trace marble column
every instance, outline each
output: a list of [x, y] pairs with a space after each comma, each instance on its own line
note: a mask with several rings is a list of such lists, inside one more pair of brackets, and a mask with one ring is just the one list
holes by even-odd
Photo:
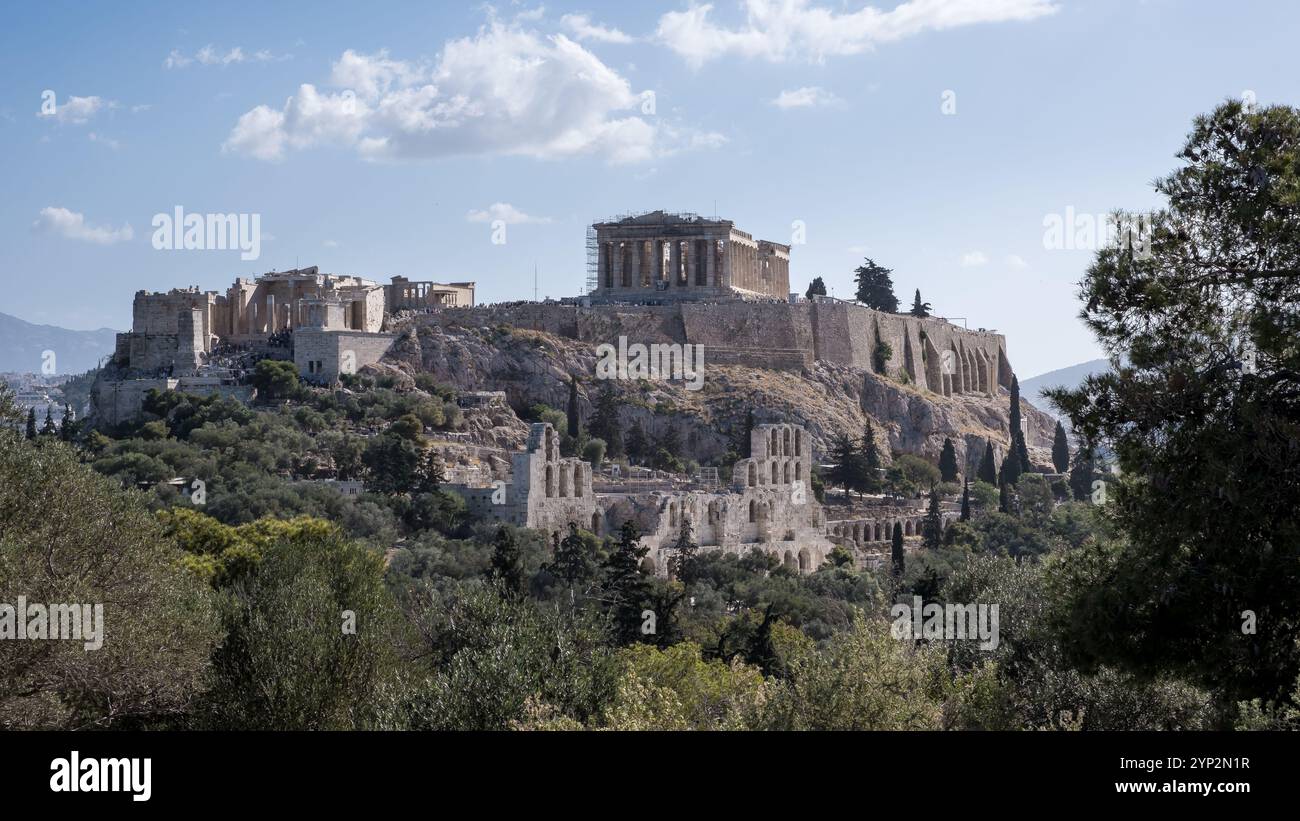
[[706, 285], [709, 287], [716, 287], [716, 270], [717, 240], [711, 236], [706, 237]]
[[681, 244], [679, 240], [675, 238], [671, 241], [669, 259], [669, 278], [668, 276], [669, 287], [677, 287], [678, 283], [678, 276], [681, 265]]

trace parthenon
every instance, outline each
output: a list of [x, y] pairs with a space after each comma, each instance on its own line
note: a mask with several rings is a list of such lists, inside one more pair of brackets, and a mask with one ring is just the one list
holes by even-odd
[[737, 297], [788, 298], [790, 246], [754, 238], [727, 220], [712, 220], [693, 215], [656, 211], [615, 221], [597, 223], [593, 226], [597, 245], [597, 287], [589, 296], [599, 301], [639, 301], [649, 298], [695, 299]]

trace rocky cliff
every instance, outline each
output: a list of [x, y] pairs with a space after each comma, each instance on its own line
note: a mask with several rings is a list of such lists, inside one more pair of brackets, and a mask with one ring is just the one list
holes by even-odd
[[[966, 464], [967, 452], [977, 461], [990, 440], [1000, 461], [1009, 443], [1009, 398], [1004, 388], [998, 397], [959, 395], [946, 397], [860, 369], [818, 361], [798, 372], [706, 363], [701, 390], [689, 391], [682, 382], [612, 381], [622, 400], [621, 420], [626, 431], [638, 421], [650, 437], [661, 437], [668, 426], [675, 427], [687, 457], [706, 465], [721, 461], [751, 410], [757, 423], [791, 422], [803, 425], [812, 433], [817, 455], [824, 455], [832, 438], [841, 432], [859, 437], [868, 418], [873, 422], [883, 452], [913, 453], [935, 461], [946, 437], [953, 441], [960, 463]], [[404, 377], [423, 371], [461, 390], [503, 390], [517, 409], [541, 402], [561, 410], [567, 406], [570, 376], [578, 378], [580, 411], [585, 425], [604, 382], [595, 378], [597, 353], [592, 344], [544, 332], [506, 327], [447, 327], [415, 317], [393, 329], [400, 336], [379, 368]], [[1031, 459], [1044, 468], [1049, 467], [1054, 420], [1022, 401]]]

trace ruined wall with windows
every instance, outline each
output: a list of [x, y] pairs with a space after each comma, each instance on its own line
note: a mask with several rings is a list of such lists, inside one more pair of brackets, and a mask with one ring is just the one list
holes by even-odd
[[[570, 523], [599, 536], [616, 537], [625, 522], [635, 523], [643, 546], [647, 547], [646, 568], [660, 575], [667, 575], [683, 528], [702, 550], [718, 550], [740, 556], [756, 549], [798, 572], [812, 572], [826, 562], [837, 543], [844, 546], [863, 564], [885, 552], [891, 534], [893, 521], [904, 522], [907, 538], [919, 538], [924, 512], [913, 508], [885, 508], [850, 521], [828, 521], [827, 512], [811, 492], [810, 472], [814, 464], [811, 438], [801, 425], [760, 424], [751, 432], [751, 456], [736, 462], [731, 487], [719, 490], [592, 492], [592, 465], [579, 459], [560, 457], [558, 433], [548, 423], [534, 423], [524, 452], [514, 455], [511, 481], [491, 486], [445, 485], [466, 499], [470, 512], [491, 520], [539, 530], [551, 537], [567, 534]], [[956, 516], [945, 512], [945, 523]]]

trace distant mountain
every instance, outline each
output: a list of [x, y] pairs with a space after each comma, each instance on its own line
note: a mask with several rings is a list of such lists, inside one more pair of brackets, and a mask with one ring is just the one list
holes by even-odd
[[1042, 394], [1044, 390], [1059, 387], [1075, 388], [1089, 376], [1110, 370], [1109, 361], [1102, 359], [1098, 359], [1057, 370], [1029, 378], [1020, 380], [1021, 393], [1023, 397], [1037, 408], [1053, 416], [1059, 416], [1058, 412]]
[[54, 352], [54, 367], [57, 374], [80, 374], [97, 367], [102, 357], [114, 352], [116, 331], [107, 328], [91, 331], [75, 331], [48, 325], [36, 325], [0, 312], [0, 372], [41, 373], [46, 350]]

